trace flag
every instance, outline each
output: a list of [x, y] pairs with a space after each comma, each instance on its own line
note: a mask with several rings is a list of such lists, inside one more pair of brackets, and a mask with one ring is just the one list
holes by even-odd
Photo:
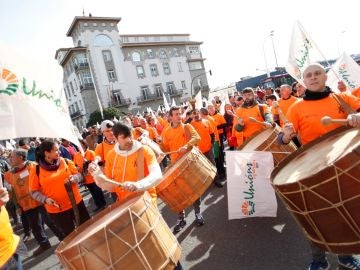
[[226, 154], [227, 173], [228, 211], [229, 219], [238, 219], [254, 217], [276, 217], [277, 213], [277, 202], [274, 190], [270, 183], [270, 175], [274, 167], [272, 152], [260, 152], [227, 151]]
[[173, 97], [171, 106], [174, 107], [176, 106], [176, 102], [175, 101]]
[[302, 78], [302, 74], [306, 67], [311, 63], [315, 63], [317, 59], [321, 54], [313, 42], [300, 23], [297, 21], [294, 25], [291, 39], [290, 44], [289, 52], [288, 61], [285, 68], [288, 73], [295, 79], [302, 84], [303, 84]]
[[165, 110], [168, 111], [170, 110], [170, 107], [163, 91], [162, 96], [163, 94], [164, 106]]
[[360, 67], [350, 56], [345, 53], [343, 53], [336, 62], [332, 65], [332, 69], [328, 71], [327, 76], [328, 74], [327, 84], [333, 91], [337, 92], [338, 90], [337, 86], [339, 79], [343, 81], [347, 87], [347, 90], [350, 91], [360, 86]]
[[43, 67], [34, 61], [29, 61], [26, 57], [21, 55], [16, 51], [3, 44], [0, 44], [0, 140], [24, 137], [34, 137], [63, 138], [68, 140], [80, 147], [78, 139], [69, 115], [68, 106], [64, 96], [62, 84], [60, 77], [57, 83], [47, 78], [47, 74], [51, 75], [47, 67]]
[[6, 149], [9, 150], [14, 150], [14, 148], [12, 144], [10, 142], [6, 141]]

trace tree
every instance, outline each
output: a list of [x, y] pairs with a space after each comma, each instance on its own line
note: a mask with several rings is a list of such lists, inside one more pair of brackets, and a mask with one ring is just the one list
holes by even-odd
[[89, 120], [87, 124], [88, 127], [94, 125], [96, 125], [96, 123], [100, 123], [99, 124], [104, 120], [112, 120], [115, 116], [118, 120], [122, 114], [120, 110], [118, 108], [112, 107], [110, 107], [103, 110], [104, 118], [105, 119], [102, 119], [101, 114], [99, 110], [97, 110], [90, 114]]

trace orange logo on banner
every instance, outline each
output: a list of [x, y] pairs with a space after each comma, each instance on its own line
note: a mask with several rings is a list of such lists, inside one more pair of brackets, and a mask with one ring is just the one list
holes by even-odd
[[1, 72], [0, 70], [0, 94], [2, 93], [10, 95], [14, 94], [17, 90], [19, 85], [18, 82], [17, 76], [9, 70], [5, 68], [2, 68]]

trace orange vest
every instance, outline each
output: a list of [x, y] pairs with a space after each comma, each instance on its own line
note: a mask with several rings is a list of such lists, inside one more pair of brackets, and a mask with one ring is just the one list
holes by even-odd
[[[259, 107], [259, 105], [255, 105], [254, 107], [249, 108], [239, 107], [236, 111], [236, 115], [244, 120], [244, 125], [243, 136], [244, 140], [248, 139], [249, 138], [256, 132], [262, 129], [264, 129], [264, 125], [254, 122], [249, 121], [249, 117], [252, 117], [261, 122], [265, 121], [264, 120], [261, 114]], [[261, 105], [265, 107], [264, 109], [264, 113], [265, 113], [267, 106], [263, 105]]]

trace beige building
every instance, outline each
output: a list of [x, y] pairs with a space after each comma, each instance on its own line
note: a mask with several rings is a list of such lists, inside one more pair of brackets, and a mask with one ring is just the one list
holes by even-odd
[[61, 48], [56, 51], [55, 57], [63, 69], [63, 79], [64, 89], [67, 99], [72, 120], [78, 128], [85, 126], [92, 112], [99, 109], [98, 99], [104, 109], [110, 106], [119, 107], [123, 112], [131, 111], [135, 112], [144, 110], [148, 107], [155, 109], [163, 103], [163, 92], [170, 102], [174, 98], [177, 104], [188, 98], [198, 90], [209, 91], [205, 68], [200, 46], [202, 42], [190, 41], [189, 34], [172, 34], [120, 35], [118, 27], [121, 18], [111, 17], [93, 17], [75, 17], [67, 33], [73, 40], [74, 48]]

